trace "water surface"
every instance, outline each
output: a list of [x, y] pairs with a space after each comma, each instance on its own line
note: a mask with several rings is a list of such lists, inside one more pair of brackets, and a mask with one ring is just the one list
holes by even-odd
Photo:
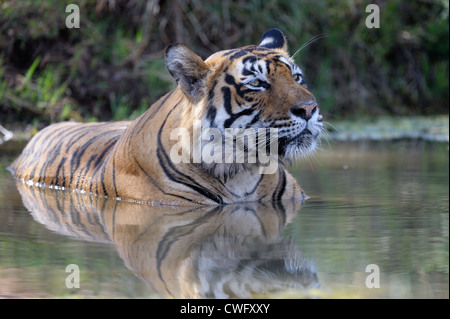
[[[302, 297], [337, 298], [448, 298], [449, 248], [449, 156], [448, 143], [435, 143], [408, 141], [375, 143], [331, 143], [312, 158], [300, 160], [290, 169], [310, 198], [303, 203], [294, 202], [236, 205], [220, 208], [194, 209], [151, 207], [17, 184], [5, 168], [18, 154], [23, 146], [10, 143], [0, 146], [0, 297], [8, 298], [87, 297], [163, 298], [196, 297], [218, 298], [239, 297], [293, 298]], [[80, 268], [80, 288], [68, 288], [66, 266], [73, 264]], [[373, 271], [368, 265], [379, 268], [379, 277]], [[367, 288], [377, 283], [379, 279], [379, 288]]]

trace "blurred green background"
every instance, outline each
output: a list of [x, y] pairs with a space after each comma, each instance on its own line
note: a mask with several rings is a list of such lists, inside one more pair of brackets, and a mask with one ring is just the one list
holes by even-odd
[[[173, 41], [185, 43], [204, 58], [216, 51], [251, 44], [258, 44], [264, 31], [274, 27], [281, 29], [287, 37], [291, 54], [315, 36], [324, 36], [302, 50], [295, 58], [304, 71], [310, 90], [315, 94], [327, 121], [385, 116], [415, 116], [449, 114], [449, 2], [440, 0], [415, 1], [399, 0], [386, 1], [242, 0], [201, 1], [197, 0], [78, 0], [0, 0], [0, 125], [5, 126], [31, 124], [37, 129], [52, 122], [67, 120], [88, 121], [134, 119], [165, 93], [174, 88], [175, 83], [166, 70], [162, 57], [165, 46]], [[380, 6], [380, 29], [366, 28], [366, 5], [374, 3]], [[73, 3], [80, 7], [80, 28], [66, 28], [66, 6]]]

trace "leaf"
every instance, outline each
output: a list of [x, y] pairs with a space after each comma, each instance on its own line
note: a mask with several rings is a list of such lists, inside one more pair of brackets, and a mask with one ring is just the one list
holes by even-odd
[[28, 70], [25, 76], [25, 83], [28, 83], [33, 75], [35, 71], [41, 60], [41, 58], [39, 55], [34, 61], [31, 66]]

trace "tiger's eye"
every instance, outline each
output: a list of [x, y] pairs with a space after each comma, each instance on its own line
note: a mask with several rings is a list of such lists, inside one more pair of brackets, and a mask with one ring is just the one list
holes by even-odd
[[248, 84], [254, 87], [259, 87], [261, 85], [261, 81], [256, 79], [254, 80], [253, 80], [250, 82]]

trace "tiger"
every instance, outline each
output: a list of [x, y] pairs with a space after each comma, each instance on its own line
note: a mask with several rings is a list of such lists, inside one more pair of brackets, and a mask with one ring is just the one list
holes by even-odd
[[[304, 199], [308, 197], [285, 167], [301, 156], [307, 156], [316, 149], [323, 126], [323, 119], [314, 96], [307, 88], [303, 72], [288, 54], [286, 36], [278, 29], [271, 29], [263, 34], [260, 44], [219, 51], [204, 60], [185, 45], [177, 43], [167, 45], [164, 55], [165, 65], [177, 83], [177, 87], [159, 99], [134, 121], [86, 123], [64, 122], [51, 125], [35, 134], [21, 154], [10, 166], [10, 170], [17, 179], [34, 185], [81, 192], [99, 196], [154, 205], [224, 205], [233, 203], [275, 201], [290, 199]], [[226, 136], [231, 129], [239, 132], [231, 138], [214, 141], [203, 133], [207, 128]], [[195, 149], [209, 155], [215, 152], [213, 161], [194, 154]], [[261, 159], [267, 149], [269, 161]], [[173, 133], [182, 130], [187, 134], [177, 136]], [[244, 162], [236, 160], [239, 154], [245, 157]], [[244, 134], [248, 130], [257, 132], [252, 136]], [[232, 149], [233, 155], [226, 154], [227, 149]], [[257, 155], [258, 159], [250, 158], [250, 154]]]
[[[288, 224], [292, 223], [296, 215], [302, 208], [303, 202], [293, 200], [285, 201], [256, 202], [225, 205], [167, 206], [154, 206], [71, 192], [60, 191], [55, 189], [35, 187], [18, 181], [18, 188], [25, 206], [36, 221], [55, 233], [83, 241], [112, 245], [127, 268], [147, 286], [151, 296], [161, 298], [258, 298], [289, 293], [299, 297], [308, 297], [315, 294], [315, 290], [322, 288], [313, 258], [304, 256], [293, 237], [281, 235]], [[94, 284], [85, 279], [82, 284], [87, 290]]]

